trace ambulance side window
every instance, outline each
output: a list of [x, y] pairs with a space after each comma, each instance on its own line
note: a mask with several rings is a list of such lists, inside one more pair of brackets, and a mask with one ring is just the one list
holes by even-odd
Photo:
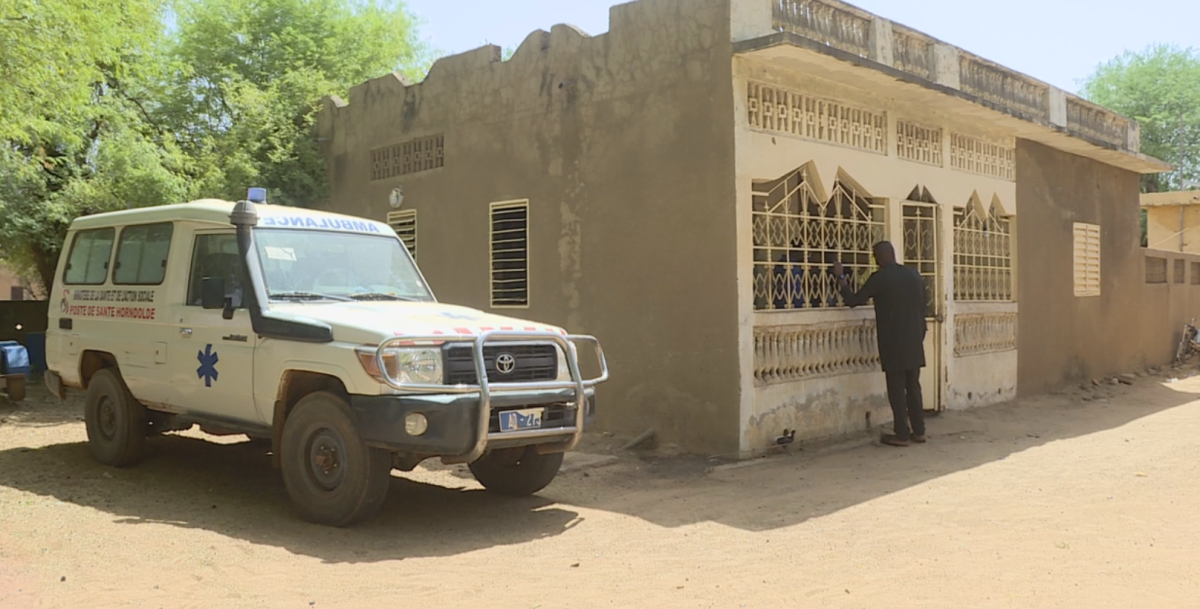
[[100, 285], [106, 281], [115, 234], [115, 228], [102, 228], [77, 232], [73, 241], [63, 279], [65, 285]]
[[117, 285], [161, 285], [165, 277], [167, 262], [173, 231], [173, 223], [161, 223], [126, 227], [121, 231], [113, 274], [113, 283]]
[[245, 282], [235, 234], [219, 234], [198, 235], [195, 242], [191, 267], [187, 300], [187, 306], [202, 306], [202, 283], [205, 278], [220, 278], [224, 280], [226, 297], [232, 297], [234, 308], [243, 307], [243, 293]]

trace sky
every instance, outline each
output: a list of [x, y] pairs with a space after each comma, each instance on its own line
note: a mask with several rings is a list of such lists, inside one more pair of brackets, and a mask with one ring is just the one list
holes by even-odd
[[[1200, 0], [917, 0], [855, 0], [852, 4], [960, 47], [967, 51], [1075, 93], [1081, 80], [1098, 66], [1128, 50], [1142, 50], [1151, 44], [1162, 43], [1200, 47]], [[530, 32], [566, 22], [594, 35], [608, 31], [608, 8], [617, 3], [610, 0], [405, 0], [408, 6], [422, 22], [421, 37], [442, 53], [457, 53], [489, 43], [515, 48]]]

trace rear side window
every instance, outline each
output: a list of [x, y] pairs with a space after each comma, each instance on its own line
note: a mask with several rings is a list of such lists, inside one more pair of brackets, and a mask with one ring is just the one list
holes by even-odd
[[127, 227], [122, 230], [118, 244], [116, 262], [113, 275], [113, 283], [120, 285], [160, 285], [165, 277], [167, 261], [173, 230], [172, 223], [162, 223]]
[[68, 285], [102, 285], [106, 280], [115, 233], [114, 228], [101, 228], [77, 232], [73, 240], [64, 277], [64, 283]]

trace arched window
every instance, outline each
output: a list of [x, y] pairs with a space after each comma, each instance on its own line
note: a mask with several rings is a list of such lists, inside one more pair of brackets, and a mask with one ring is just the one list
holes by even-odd
[[1012, 250], [1010, 229], [1011, 217], [1004, 215], [997, 199], [993, 199], [992, 206], [985, 212], [977, 195], [973, 195], [965, 208], [956, 208], [954, 222], [954, 297], [956, 301], [1012, 301]]
[[756, 310], [786, 310], [843, 307], [835, 279], [828, 271], [836, 260], [841, 260], [857, 285], [866, 281], [872, 268], [871, 249], [874, 243], [884, 239], [884, 208], [850, 178], [840, 172], [829, 194], [825, 195], [811, 165], [806, 165], [776, 180], [756, 183], [753, 188], [754, 292]]

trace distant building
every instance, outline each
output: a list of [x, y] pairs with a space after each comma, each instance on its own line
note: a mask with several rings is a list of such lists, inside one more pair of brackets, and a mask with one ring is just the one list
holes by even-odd
[[[613, 379], [599, 392], [598, 425], [634, 435], [648, 428], [692, 451], [747, 456], [763, 452], [788, 428], [804, 440], [845, 436], [890, 419], [876, 350], [874, 311], [842, 307], [827, 268], [840, 257], [861, 281], [872, 271], [871, 245], [884, 237], [928, 280], [928, 329], [924, 383], [927, 407], [942, 409], [989, 404], [1167, 358], [1171, 330], [1149, 332], [1164, 344], [1144, 345], [1138, 319], [1147, 263], [1136, 222], [1140, 175], [1168, 171], [1167, 164], [1139, 153], [1139, 124], [1035, 79], [896, 23], [834, 0], [642, 0], [612, 7], [609, 33], [592, 37], [566, 25], [532, 33], [506, 62], [494, 45], [439, 60], [419, 85], [389, 74], [352, 88], [348, 102], [329, 97], [317, 121], [331, 182], [330, 206], [337, 211], [388, 220], [409, 245], [440, 298], [498, 312], [508, 310], [600, 337], [608, 354]], [[1189, 293], [1189, 286], [1152, 287], [1155, 304]]]
[[1200, 253], [1200, 190], [1145, 194], [1141, 195], [1141, 207], [1146, 212], [1147, 224], [1147, 247], [1151, 249], [1187, 253]]
[[28, 282], [19, 277], [4, 265], [0, 263], [0, 300], [5, 301], [15, 301], [32, 300], [36, 297], [32, 288]]

